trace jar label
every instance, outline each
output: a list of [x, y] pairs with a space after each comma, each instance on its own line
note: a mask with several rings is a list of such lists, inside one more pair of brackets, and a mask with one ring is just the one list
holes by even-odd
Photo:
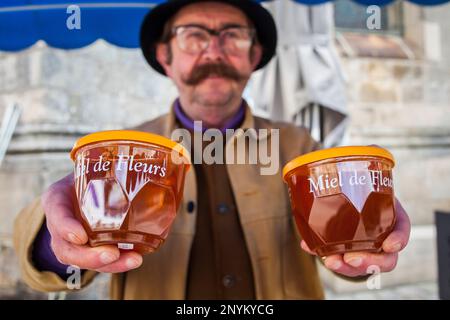
[[130, 243], [118, 243], [117, 245], [119, 249], [128, 250], [133, 250], [134, 246], [134, 244]]
[[129, 155], [119, 154], [117, 159], [113, 160], [106, 158], [101, 155], [95, 162], [92, 166], [90, 165], [91, 159], [89, 158], [83, 159], [79, 161], [77, 166], [75, 170], [75, 179], [85, 174], [89, 174], [91, 169], [95, 173], [108, 172], [114, 167], [115, 172], [132, 172], [150, 174], [157, 175], [161, 177], [165, 177], [167, 170], [165, 166], [158, 165], [150, 163], [147, 159], [143, 161], [136, 159], [134, 155]]
[[391, 194], [393, 193], [393, 183], [392, 172], [380, 163], [371, 163], [364, 161], [355, 161], [351, 162], [343, 162], [326, 165], [321, 165], [320, 168], [312, 168], [309, 173], [308, 182], [308, 188], [309, 192], [314, 194], [315, 197], [322, 197], [342, 193], [348, 198], [359, 212], [361, 212], [368, 197], [373, 192]]

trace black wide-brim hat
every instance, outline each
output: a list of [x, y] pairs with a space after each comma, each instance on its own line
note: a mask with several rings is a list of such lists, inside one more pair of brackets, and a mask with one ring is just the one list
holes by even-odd
[[254, 69], [257, 70], [265, 66], [271, 59], [275, 55], [277, 42], [277, 31], [274, 19], [270, 13], [262, 6], [258, 2], [251, 0], [169, 0], [153, 8], [146, 16], [141, 26], [140, 39], [141, 48], [145, 58], [152, 68], [164, 75], [166, 74], [163, 68], [156, 59], [156, 44], [161, 38], [164, 28], [166, 22], [184, 6], [194, 3], [212, 1], [225, 3], [239, 8], [253, 23], [256, 30], [259, 43], [262, 44], [263, 52], [260, 64]]

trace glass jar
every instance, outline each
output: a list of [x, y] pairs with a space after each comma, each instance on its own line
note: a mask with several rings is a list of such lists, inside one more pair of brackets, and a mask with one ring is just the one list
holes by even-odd
[[75, 163], [74, 177], [78, 208], [77, 216], [81, 221], [88, 234], [90, 246], [114, 244], [123, 250], [133, 250], [144, 254], [156, 251], [166, 238], [180, 204], [183, 193], [185, 175], [190, 166], [189, 158], [186, 150], [174, 141], [161, 136], [144, 132], [120, 130], [93, 133], [78, 140], [70, 153]]
[[395, 163], [392, 154], [383, 148], [370, 146], [355, 146], [351, 147], [339, 147], [315, 151], [298, 157], [288, 163], [283, 169], [283, 177], [288, 186], [292, 209], [298, 231], [309, 248], [321, 256], [357, 251], [381, 252], [383, 242], [395, 225], [396, 217], [394, 206], [394, 196], [392, 170]]

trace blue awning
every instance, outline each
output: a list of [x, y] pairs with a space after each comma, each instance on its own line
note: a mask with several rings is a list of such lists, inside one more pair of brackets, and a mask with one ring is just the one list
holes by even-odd
[[[24, 49], [34, 44], [39, 40], [44, 40], [49, 46], [64, 49], [72, 49], [84, 47], [101, 38], [114, 45], [127, 48], [136, 48], [140, 45], [138, 40], [140, 24], [146, 14], [155, 4], [163, 2], [165, 0], [80, 0], [76, 1], [62, 0], [0, 0], [0, 50], [9, 51], [16, 51]], [[67, 9], [72, 4], [78, 5], [81, 13], [81, 20], [80, 29], [68, 29], [67, 20], [74, 12]], [[444, 3], [450, 0], [408, 0], [411, 2], [422, 5], [435, 5]], [[396, 0], [352, 0], [362, 4], [374, 4], [385, 5]], [[295, 0], [296, 2], [313, 5], [326, 2], [331, 0]]]

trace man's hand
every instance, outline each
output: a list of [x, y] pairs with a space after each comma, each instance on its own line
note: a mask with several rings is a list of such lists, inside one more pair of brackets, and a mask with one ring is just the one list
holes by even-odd
[[[408, 243], [411, 227], [409, 218], [405, 211], [396, 198], [395, 207], [397, 220], [394, 229], [385, 240], [382, 245], [383, 253], [354, 252], [332, 255], [323, 258], [324, 265], [329, 269], [344, 276], [355, 277], [367, 274], [368, 267], [374, 265], [379, 267], [381, 272], [388, 272], [393, 270], [397, 264], [398, 256], [398, 252], [402, 250]], [[306, 252], [315, 255], [310, 249], [302, 239], [301, 246]]]
[[74, 185], [73, 176], [69, 175], [50, 186], [47, 191], [43, 194], [41, 200], [46, 216], [47, 226], [52, 238], [51, 246], [58, 260], [62, 263], [68, 265], [75, 265], [83, 269], [87, 269], [111, 273], [125, 272], [138, 267], [142, 264], [142, 256], [135, 252], [131, 252], [121, 253], [116, 246], [109, 245], [94, 247], [87, 246], [88, 237], [82, 225], [74, 215], [74, 206], [77, 202], [74, 196], [73, 187]]

